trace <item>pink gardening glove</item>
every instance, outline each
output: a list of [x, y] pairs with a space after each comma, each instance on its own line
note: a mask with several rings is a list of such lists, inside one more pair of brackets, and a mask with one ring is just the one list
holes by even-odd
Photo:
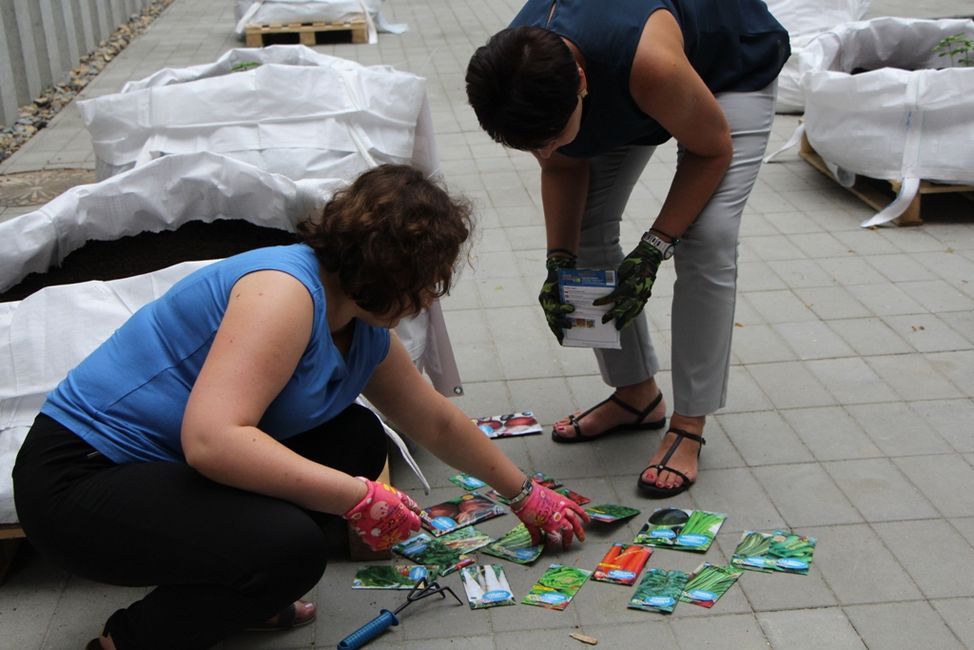
[[543, 538], [552, 545], [561, 542], [563, 549], [568, 549], [571, 545], [573, 537], [577, 537], [579, 541], [584, 541], [585, 534], [582, 522], [589, 523], [590, 517], [578, 504], [534, 481], [532, 491], [520, 506], [513, 510], [516, 515], [525, 525], [531, 535], [533, 544], [540, 544]]
[[419, 508], [415, 501], [407, 495], [388, 485], [361, 477], [355, 477], [367, 484], [367, 493], [359, 503], [343, 515], [363, 541], [374, 551], [386, 550], [398, 542], [408, 539], [413, 531], [420, 530]]

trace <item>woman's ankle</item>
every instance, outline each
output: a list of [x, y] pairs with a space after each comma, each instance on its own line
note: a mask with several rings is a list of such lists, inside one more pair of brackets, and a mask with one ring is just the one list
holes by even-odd
[[706, 421], [706, 416], [685, 416], [674, 411], [671, 416], [670, 423], [670, 427], [684, 430], [698, 435], [703, 432]]

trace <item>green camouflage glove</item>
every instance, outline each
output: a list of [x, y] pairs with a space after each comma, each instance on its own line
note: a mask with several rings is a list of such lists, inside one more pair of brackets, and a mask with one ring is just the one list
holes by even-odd
[[652, 289], [662, 257], [661, 252], [651, 244], [643, 240], [624, 258], [617, 271], [617, 287], [611, 294], [595, 300], [593, 304], [597, 306], [616, 303], [603, 317], [602, 322], [606, 323], [615, 318], [615, 327], [620, 330], [632, 321], [641, 311], [651, 295]]
[[548, 257], [546, 261], [547, 276], [542, 286], [539, 296], [539, 301], [545, 314], [548, 326], [561, 344], [564, 337], [563, 330], [572, 326], [571, 322], [567, 315], [575, 310], [574, 306], [562, 302], [559, 288], [558, 269], [575, 269], [576, 261], [575, 255], [557, 255]]

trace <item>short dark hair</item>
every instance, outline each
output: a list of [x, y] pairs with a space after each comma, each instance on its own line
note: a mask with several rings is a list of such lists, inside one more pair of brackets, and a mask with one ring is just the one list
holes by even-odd
[[476, 50], [469, 63], [466, 74], [467, 97], [482, 127], [495, 141], [515, 149], [530, 150], [541, 148], [563, 131], [576, 107], [580, 79], [576, 63], [570, 49], [555, 32], [536, 27], [515, 27], [503, 30], [492, 36], [485, 45]]
[[409, 165], [385, 164], [363, 173], [350, 185], [338, 191], [325, 206], [319, 218], [301, 222], [297, 227], [300, 238], [314, 249], [324, 269], [337, 275], [344, 292], [365, 310], [379, 314], [395, 312], [401, 315], [417, 314], [435, 298], [445, 295], [450, 289], [457, 264], [473, 229], [470, 204], [464, 199], [452, 197], [443, 188]]

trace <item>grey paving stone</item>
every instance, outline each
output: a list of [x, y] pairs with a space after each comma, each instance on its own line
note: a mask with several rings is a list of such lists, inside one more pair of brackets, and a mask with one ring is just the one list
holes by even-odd
[[721, 411], [726, 413], [735, 412], [746, 412], [773, 409], [772, 403], [767, 395], [744, 366], [732, 366], [729, 371], [727, 404]]
[[745, 462], [750, 466], [808, 461], [814, 458], [799, 438], [778, 413], [774, 411], [718, 415], [717, 419]]
[[878, 316], [886, 316], [906, 314], [921, 314], [925, 312], [924, 308], [907, 294], [895, 286], [886, 282], [880, 282], [869, 284], [851, 284], [845, 285], [846, 289], [874, 314]]
[[804, 321], [795, 323], [780, 323], [772, 326], [796, 353], [798, 358], [802, 360], [815, 359], [823, 359], [837, 357], [845, 357], [853, 354], [853, 350], [822, 321]]
[[802, 233], [790, 235], [789, 239], [793, 244], [800, 248], [807, 257], [815, 259], [832, 258], [840, 258], [854, 253], [849, 246], [830, 233], [826, 232], [820, 233]]
[[[968, 311], [974, 308], [974, 300], [964, 294], [943, 280], [927, 280], [929, 281], [902, 282], [897, 285], [932, 313], [951, 311]], [[967, 275], [966, 279], [970, 279], [973, 275]]]
[[[4, 643], [9, 643], [11, 648], [40, 649], [48, 626], [56, 612], [69, 579], [69, 575], [29, 548], [21, 548], [15, 561], [21, 563], [24, 568], [11, 572], [0, 591], [0, 618], [3, 622]], [[74, 628], [75, 633], [96, 635], [104, 621], [90, 620], [82, 628]], [[77, 641], [79, 646], [88, 640], [82, 637]], [[83, 603], [73, 603], [73, 608], [84, 607]], [[111, 589], [106, 589], [111, 599]]]
[[971, 497], [974, 492], [974, 469], [958, 455], [952, 453], [929, 456], [920, 456], [897, 458], [892, 460], [900, 469], [942, 514], [949, 518], [953, 517], [974, 516], [974, 501]]
[[[768, 647], [768, 643], [760, 624], [754, 616], [749, 614], [716, 616], [704, 618], [684, 619], [674, 619], [670, 624], [681, 648], [719, 648], [764, 649]], [[720, 600], [714, 608], [720, 607]]]
[[863, 518], [841, 492], [827, 472], [817, 462], [752, 468], [752, 473], [764, 488], [790, 528], [797, 529], [802, 527], [854, 523], [863, 523]]
[[865, 361], [904, 401], [961, 397], [961, 392], [929, 361], [921, 355], [914, 354], [866, 357]]
[[892, 329], [911, 344], [917, 351], [926, 352], [954, 351], [968, 348], [969, 344], [966, 339], [958, 334], [937, 316], [933, 314], [923, 313], [904, 315], [885, 315], [884, 319]]
[[773, 260], [767, 263], [767, 267], [773, 270], [772, 277], [780, 279], [777, 287], [767, 287], [767, 289], [808, 288], [834, 288], [835, 280], [824, 271], [817, 261], [810, 259], [788, 259], [784, 260]]
[[819, 261], [822, 265], [839, 284], [848, 287], [859, 285], [868, 285], [881, 282], [885, 279], [864, 259], [857, 257], [834, 257]]
[[750, 470], [743, 468], [737, 469], [714, 469], [701, 474], [697, 482], [691, 489], [694, 500], [701, 509], [728, 514], [728, 518], [720, 530], [725, 533], [739, 532], [747, 529], [756, 530], [764, 530], [784, 526], [785, 522]]
[[883, 404], [870, 404], [850, 405], [846, 407], [851, 416], [859, 423], [886, 455], [895, 456], [941, 453], [949, 451], [950, 447], [940, 436], [912, 411], [907, 404], [900, 402], [891, 402]]
[[814, 456], [821, 461], [877, 457], [884, 455], [863, 429], [846, 410], [838, 406], [781, 410], [781, 415], [797, 433]]
[[44, 636], [44, 643], [40, 647], [46, 650], [54, 650], [78, 646], [85, 641], [79, 638], [79, 631], [83, 629], [90, 638], [98, 636], [107, 620], [116, 610], [125, 608], [144, 597], [149, 590], [141, 587], [114, 587], [92, 582], [73, 575], [67, 582], [51, 618], [51, 624]]
[[930, 603], [938, 612], [951, 630], [966, 648], [974, 647], [974, 599], [970, 598], [933, 600]]
[[868, 525], [852, 525], [802, 529], [802, 533], [817, 538], [813, 569], [819, 571], [842, 605], [921, 599], [922, 594], [912, 579], [886, 547], [884, 543]]
[[921, 601], [913, 603], [894, 603], [845, 607], [846, 614], [861, 636], [867, 647], [895, 650], [925, 647], [941, 649], [960, 648], [964, 647], [951, 632], [937, 613], [926, 602]]
[[776, 408], [783, 409], [833, 405], [837, 401], [801, 362], [786, 362], [770, 364], [750, 364], [747, 370], [771, 401]]
[[750, 292], [743, 297], [761, 316], [766, 323], [782, 323], [815, 320], [816, 316], [807, 305], [797, 298], [795, 294], [789, 290]]
[[611, 648], [641, 647], [649, 641], [656, 648], [676, 650], [679, 646], [667, 622], [662, 620], [645, 620], [649, 616], [655, 616], [644, 612], [645, 616], [643, 622], [625, 625], [588, 625], [577, 628], [541, 629], [495, 634], [496, 650], [520, 650], [526, 647], [542, 649], [572, 647], [583, 648], [588, 647], [572, 639], [569, 635], [573, 632], [579, 632], [599, 639], [599, 646]]
[[934, 367], [948, 377], [966, 397], [974, 397], [974, 350], [970, 349], [951, 353], [928, 354], [926, 357]]
[[943, 519], [879, 523], [873, 525], [880, 537], [928, 598], [965, 597], [974, 596], [974, 550], [958, 532]]
[[759, 260], [738, 262], [738, 291], [757, 291], [778, 290], [786, 288], [785, 282], [771, 270], [771, 265]]
[[821, 648], [828, 648], [836, 650], [853, 650], [865, 648], [862, 641], [842, 610], [838, 608], [824, 608], [760, 613], [758, 618], [773, 648], [796, 650], [817, 650]]
[[974, 547], [974, 518], [954, 518], [950, 522], [965, 538]]
[[889, 459], [865, 459], [824, 463], [823, 465], [849, 499], [867, 521], [885, 521], [915, 518], [929, 518], [937, 516], [937, 512], [933, 506], [906, 478]]
[[808, 361], [805, 365], [828, 390], [840, 404], [851, 404], [889, 401], [897, 399], [897, 395], [866, 363], [863, 359], [856, 357], [848, 357], [839, 359], [821, 359]]
[[734, 330], [733, 339], [733, 353], [741, 363], [755, 363], [785, 361], [792, 361], [797, 359], [795, 352], [787, 345], [771, 326], [765, 325], [746, 325], [742, 324]]
[[794, 288], [796, 294], [822, 320], [829, 321], [840, 319], [862, 318], [871, 316], [871, 312], [845, 289], [841, 287], [809, 287], [807, 288]]

